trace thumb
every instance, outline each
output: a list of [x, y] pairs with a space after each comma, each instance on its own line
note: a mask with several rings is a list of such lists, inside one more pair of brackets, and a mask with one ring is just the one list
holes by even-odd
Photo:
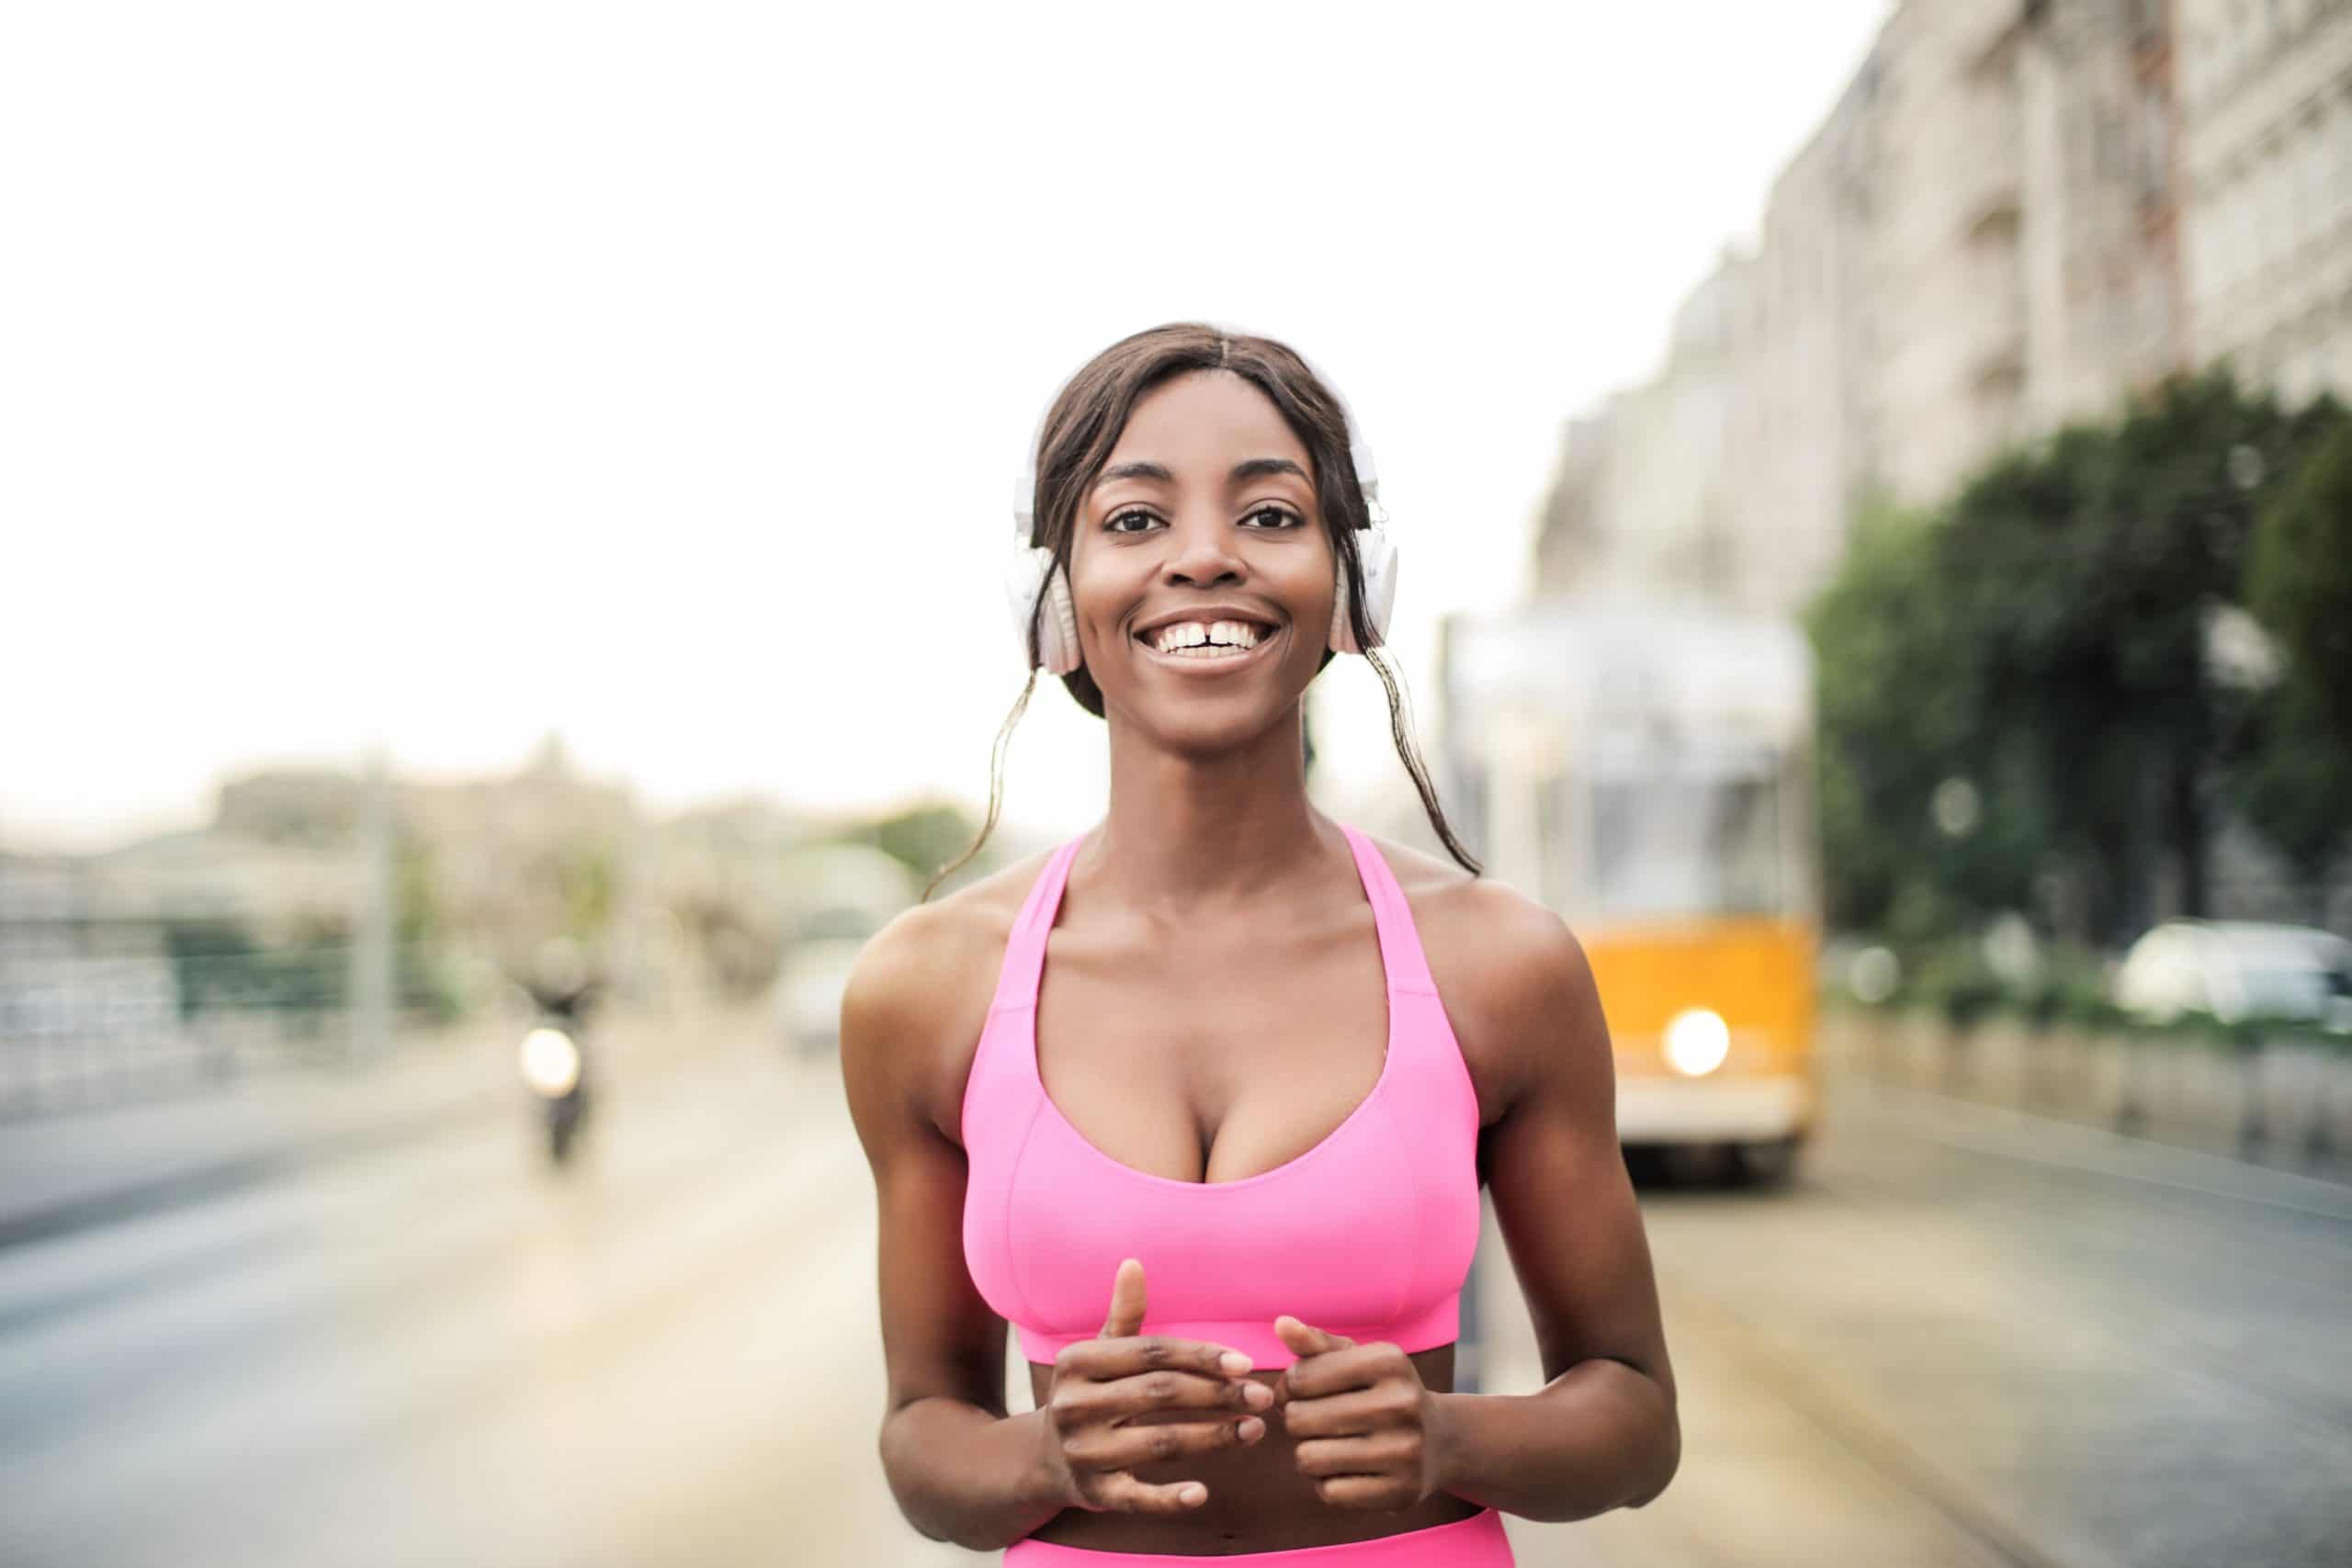
[[1146, 1291], [1144, 1268], [1139, 1259], [1130, 1258], [1122, 1261], [1115, 1274], [1109, 1313], [1098, 1337], [1110, 1338], [1129, 1337], [1139, 1333], [1146, 1311]]
[[1273, 1325], [1276, 1334], [1295, 1355], [1302, 1357], [1351, 1348], [1355, 1342], [1351, 1338], [1306, 1325], [1295, 1316], [1284, 1314], [1276, 1318]]

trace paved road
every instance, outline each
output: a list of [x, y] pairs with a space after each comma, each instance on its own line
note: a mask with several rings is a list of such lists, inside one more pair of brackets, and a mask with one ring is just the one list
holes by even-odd
[[[2352, 1189], [1981, 1107], [1841, 1081], [1830, 1100], [1830, 1131], [1791, 1191], [1770, 1196], [1652, 1188], [1644, 1203], [1681, 1393], [1686, 1457], [1674, 1486], [1652, 1506], [1519, 1538], [1575, 1544], [1532, 1561], [1665, 1568], [1722, 1564], [2341, 1565], [2352, 1553]], [[1541, 1375], [1509, 1280], [1487, 1273], [1487, 1390], [1534, 1388]]]
[[[892, 1508], [873, 1450], [882, 1392], [873, 1304], [872, 1194], [833, 1080], [739, 1028], [613, 1082], [606, 1122], [582, 1167], [560, 1179], [540, 1168], [523, 1123], [477, 1120], [442, 1138], [374, 1150], [181, 1206], [0, 1250], [0, 1562], [25, 1563], [876, 1564], [926, 1568], [980, 1560], [916, 1538]], [[1771, 1196], [1657, 1188], [1645, 1196], [1685, 1400], [1686, 1462], [1675, 1487], [1653, 1507], [1569, 1526], [1511, 1526], [1527, 1565], [2344, 1563], [2352, 1427], [2352, 1190], [1964, 1107], [1856, 1088], [1839, 1091], [1832, 1133], [1792, 1191]], [[1508, 1266], [1491, 1235], [1480, 1261], [1487, 1391], [1531, 1391], [1540, 1379]]]

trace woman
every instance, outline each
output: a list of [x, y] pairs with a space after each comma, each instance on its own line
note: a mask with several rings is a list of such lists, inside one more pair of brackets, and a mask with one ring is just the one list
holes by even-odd
[[[1082, 367], [1049, 408], [1035, 447], [1025, 572], [1016, 599], [1034, 682], [1042, 664], [1108, 726], [1109, 809], [1089, 832], [895, 919], [861, 954], [844, 995], [841, 1039], [848, 1100], [878, 1190], [880, 1304], [889, 1393], [879, 1451], [899, 1507], [924, 1536], [1004, 1553], [1012, 1568], [1121, 1568], [1211, 1555], [1307, 1568], [1510, 1563], [1500, 1515], [1569, 1520], [1657, 1497], [1679, 1458], [1675, 1397], [1644, 1232], [1615, 1135], [1611, 1049], [1582, 951], [1555, 915], [1477, 874], [1446, 824], [1389, 699], [1398, 750], [1456, 866], [1366, 836], [1316, 811], [1305, 789], [1301, 696], [1335, 651], [1376, 647], [1389, 586], [1385, 531], [1369, 528], [1369, 464], [1345, 407], [1295, 352], [1272, 341], [1180, 323], [1130, 336]], [[1548, 1383], [1527, 1395], [1452, 1393], [1459, 1291], [1474, 1250], [1486, 1184], [1534, 1323]], [[1008, 1322], [1018, 1328], [1035, 1408], [1009, 1415], [1002, 1373]]]

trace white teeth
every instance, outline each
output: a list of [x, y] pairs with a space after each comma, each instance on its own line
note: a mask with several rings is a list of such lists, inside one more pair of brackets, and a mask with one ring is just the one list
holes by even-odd
[[1241, 622], [1222, 620], [1210, 623], [1180, 623], [1162, 627], [1153, 636], [1152, 646], [1160, 652], [1170, 653], [1200, 649], [1205, 650], [1192, 657], [1234, 657], [1255, 647], [1260, 635], [1256, 627]]

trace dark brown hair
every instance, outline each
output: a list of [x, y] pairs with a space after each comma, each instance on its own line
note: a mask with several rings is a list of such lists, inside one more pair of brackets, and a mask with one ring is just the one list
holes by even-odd
[[[1188, 372], [1218, 368], [1242, 377], [1267, 396], [1311, 456], [1319, 511], [1350, 587], [1349, 608], [1357, 640], [1387, 692], [1394, 743], [1422, 799], [1432, 828], [1454, 860], [1476, 875], [1483, 869], [1459, 842], [1445, 818], [1411, 737], [1396, 676], [1371, 640], [1356, 532], [1369, 525], [1368, 507], [1354, 466], [1346, 413], [1339, 401], [1293, 350], [1273, 339], [1225, 333], [1204, 323], [1167, 324], [1131, 335], [1099, 353], [1069, 380], [1047, 412], [1035, 454], [1032, 545], [1051, 547], [1059, 571], [1067, 578], [1080, 503], [1118, 442], [1135, 403], [1163, 382]], [[987, 817], [973, 845], [935, 874], [922, 895], [926, 901], [941, 881], [977, 854], [999, 818], [1003, 752], [1037, 682], [1043, 595], [1027, 626], [1030, 677], [1000, 730], [992, 750], [990, 795]], [[1059, 678], [1078, 704], [1098, 718], [1105, 714], [1101, 692], [1083, 665]], [[1336, 655], [1327, 647], [1317, 671]]]

